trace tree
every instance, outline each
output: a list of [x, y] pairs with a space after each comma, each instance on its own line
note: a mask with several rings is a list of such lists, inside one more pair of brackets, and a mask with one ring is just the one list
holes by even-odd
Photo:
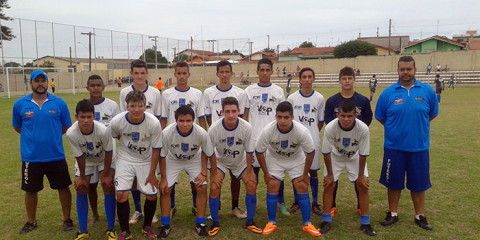
[[[47, 60], [45, 61], [41, 64], [40, 63], [39, 68], [53, 68], [55, 67], [54, 62]], [[55, 70], [50, 69], [46, 69], [45, 72], [52, 72]]]
[[185, 54], [179, 54], [174, 58], [173, 62], [185, 62], [190, 60], [190, 56], [189, 56]]
[[335, 58], [345, 58], [361, 56], [373, 55], [377, 55], [377, 51], [376, 46], [367, 42], [359, 41], [355, 40], [357, 41], [351, 41], [343, 43], [335, 47], [334, 52], [334, 54], [333, 52]]
[[299, 48], [308, 48], [315, 47], [312, 42], [305, 41], [301, 44], [300, 44]]
[[[146, 49], [145, 52], [138, 58], [143, 60], [145, 54], [145, 61], [146, 61], [149, 68], [155, 68], [155, 50], [151, 49]], [[160, 51], [157, 51], [157, 63], [159, 64], [158, 67], [161, 68], [166, 68], [167, 66], [168, 60], [162, 55]]]
[[268, 52], [275, 53], [275, 49], [267, 48], [263, 49], [264, 52]]
[[[4, 21], [9, 21], [13, 20], [13, 18], [6, 16], [4, 12], [2, 11], [5, 9], [9, 9], [10, 7], [8, 4], [8, 0], [0, 0], [0, 19]], [[11, 28], [7, 27], [2, 24], [1, 28], [1, 32], [3, 40], [8, 41], [13, 40], [11, 39], [15, 38], [15, 35], [12, 34]]]
[[234, 50], [233, 52], [229, 51], [231, 50], [229, 49], [222, 51], [222, 54], [240, 54], [238, 50]]

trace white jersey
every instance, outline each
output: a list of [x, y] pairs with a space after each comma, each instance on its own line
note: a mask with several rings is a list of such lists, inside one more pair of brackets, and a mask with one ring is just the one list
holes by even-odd
[[354, 126], [352, 129], [347, 131], [342, 129], [338, 119], [335, 119], [326, 125], [324, 133], [322, 150], [323, 154], [331, 154], [336, 159], [347, 161], [348, 160], [357, 160], [360, 154], [362, 156], [367, 156], [370, 154], [369, 139], [369, 129], [367, 125], [360, 120], [355, 119]]
[[211, 116], [212, 123], [223, 117], [222, 116], [221, 113], [223, 99], [227, 97], [235, 97], [238, 101], [239, 105], [240, 115], [244, 114], [245, 109], [249, 108], [247, 96], [244, 90], [231, 84], [231, 87], [227, 90], [221, 90], [216, 86], [212, 86], [206, 89], [203, 96], [204, 100], [204, 111], [206, 116]]
[[316, 149], [320, 150], [320, 131], [318, 128], [318, 123], [324, 121], [325, 101], [323, 95], [314, 90], [310, 95], [306, 96], [302, 94], [300, 89], [289, 96], [287, 100], [292, 104], [294, 111], [293, 115], [294, 115], [295, 120], [303, 124], [309, 131], [312, 137]]
[[113, 149], [112, 139], [111, 135], [106, 126], [97, 121], [93, 121], [93, 132], [86, 135], [82, 133], [78, 125], [78, 120], [67, 130], [66, 135], [71, 147], [73, 153], [76, 159], [84, 155], [86, 158], [86, 166], [96, 165], [104, 161], [105, 157], [105, 152], [111, 152]]
[[144, 113], [144, 119], [141, 123], [137, 124], [130, 123], [127, 118], [129, 113], [127, 110], [114, 117], [110, 123], [109, 128], [113, 137], [120, 137], [117, 152], [117, 160], [121, 160], [133, 164], [144, 164], [151, 163], [152, 149], [162, 149], [161, 135], [162, 130], [158, 120], [155, 116], [147, 112]]
[[115, 116], [120, 113], [119, 107], [117, 103], [114, 101], [108, 98], [104, 97], [102, 101], [99, 103], [94, 104], [95, 112], [95, 120], [98, 121], [104, 125], [108, 127], [109, 123], [113, 118]]
[[314, 148], [313, 141], [310, 135], [309, 130], [300, 123], [294, 120], [292, 127], [288, 132], [284, 133], [279, 131], [276, 120], [268, 124], [262, 131], [256, 143], [256, 147], [255, 148], [256, 152], [262, 153], [267, 152], [266, 154], [268, 159], [272, 159], [284, 162], [301, 161], [305, 161], [304, 156], [305, 158], [304, 152], [308, 154], [314, 152]]
[[242, 161], [245, 161], [245, 152], [253, 154], [254, 148], [253, 142], [251, 139], [252, 132], [252, 128], [250, 124], [246, 121], [244, 119], [238, 118], [237, 126], [233, 129], [227, 129], [224, 124], [224, 117], [211, 125], [208, 131], [208, 134], [215, 150], [216, 157], [217, 161], [221, 162], [228, 166], [237, 165]]
[[169, 125], [175, 123], [175, 111], [181, 106], [185, 105], [189, 105], [194, 111], [197, 118], [204, 117], [204, 111], [202, 101], [202, 92], [196, 88], [190, 87], [185, 91], [180, 91], [175, 87], [165, 90], [162, 94], [162, 112], [161, 114], [163, 119], [167, 119]]
[[209, 141], [207, 132], [203, 128], [198, 125], [194, 123], [191, 130], [187, 136], [182, 136], [178, 130], [177, 123], [175, 122], [164, 129], [162, 136], [162, 150], [160, 156], [168, 160], [177, 161], [201, 161], [201, 150], [210, 158], [213, 154], [213, 148], [210, 141]]
[[251, 85], [246, 88], [245, 91], [248, 97], [249, 105], [250, 109], [249, 114], [249, 122], [251, 123], [253, 130], [252, 135], [252, 139], [256, 141], [262, 129], [269, 123], [275, 120], [275, 113], [277, 105], [281, 102], [285, 100], [284, 93], [282, 88], [274, 84], [270, 84], [269, 86], [261, 86], [258, 84], [254, 84], [256, 85]]
[[[148, 112], [152, 114], [158, 118], [161, 117], [161, 95], [158, 89], [151, 87], [147, 85], [146, 89], [143, 92], [146, 98], [146, 112]], [[121, 90], [119, 100], [120, 98], [120, 111], [126, 111], [126, 106], [127, 104], [125, 100], [127, 94], [135, 89], [133, 85], [126, 87]]]

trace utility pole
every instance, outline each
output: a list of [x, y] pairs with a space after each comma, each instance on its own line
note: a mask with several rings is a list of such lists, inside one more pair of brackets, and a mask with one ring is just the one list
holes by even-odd
[[248, 81], [249, 81], [250, 75], [250, 71], [249, 73], [251, 60], [252, 52], [252, 46], [253, 42], [251, 41], [250, 41], [246, 43], [250, 44], [249, 45], [250, 50], [249, 61], [249, 65], [248, 70], [249, 68], [247, 76]]
[[[190, 64], [194, 63], [192, 61], [193, 47], [193, 38], [191, 35], [190, 48]], [[203, 59], [203, 56], [202, 57]]]
[[212, 52], [214, 53], [215, 52], [214, 47], [216, 40], [207, 40], [207, 42], [212, 43]]
[[270, 37], [271, 36], [267, 35], [267, 47], [270, 51]]
[[391, 23], [392, 21], [393, 20], [389, 19], [389, 30], [388, 45], [388, 54], [390, 57], [391, 53]]
[[[155, 59], [155, 69], [158, 70], [158, 66], [157, 51], [157, 42], [158, 36], [148, 36], [148, 38], [152, 40], [153, 42], [154, 40], [155, 45], [154, 43]], [[145, 51], [144, 55], [146, 53]]]
[[[176, 53], [176, 49], [178, 48], [175, 47], [173, 48], [172, 48], [174, 52], [174, 55], [173, 56], [175, 61]], [[177, 59], [177, 63], [179, 61], [178, 57]]]
[[379, 37], [379, 27], [377, 27], [377, 37]]
[[83, 32], [80, 34], [84, 35], [88, 35], [89, 37], [89, 71], [90, 73], [92, 69], [91, 68], [91, 62], [92, 62], [91, 58], [92, 48], [91, 43], [91, 39], [92, 35], [95, 35], [95, 33], [90, 32], [86, 33], [88, 32]]

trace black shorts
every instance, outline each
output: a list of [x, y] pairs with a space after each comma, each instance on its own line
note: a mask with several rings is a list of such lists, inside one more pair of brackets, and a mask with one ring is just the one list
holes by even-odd
[[22, 182], [21, 189], [27, 192], [40, 192], [43, 188], [43, 183], [44, 175], [46, 175], [48, 180], [50, 184], [51, 189], [62, 189], [67, 187], [71, 185], [72, 183], [68, 169], [68, 166], [66, 160], [58, 160], [60, 161], [44, 162], [22, 162]]
[[370, 92], [375, 93], [376, 89], [377, 88], [374, 88], [370, 87]]

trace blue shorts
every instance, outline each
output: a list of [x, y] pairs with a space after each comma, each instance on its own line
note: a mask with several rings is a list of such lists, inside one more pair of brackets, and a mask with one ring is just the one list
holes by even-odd
[[391, 190], [403, 190], [405, 186], [405, 175], [406, 173], [407, 180], [406, 185], [409, 190], [413, 192], [422, 192], [430, 188], [431, 186], [429, 175], [429, 150], [418, 152], [408, 152], [384, 148], [384, 154], [383, 165], [381, 175], [379, 182]]

